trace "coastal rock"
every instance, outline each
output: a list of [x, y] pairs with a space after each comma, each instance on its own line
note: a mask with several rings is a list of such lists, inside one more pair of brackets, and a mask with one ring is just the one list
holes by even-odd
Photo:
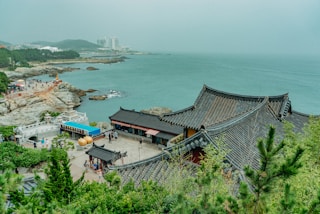
[[1, 103], [0, 106], [0, 115], [4, 115], [4, 114], [8, 113], [9, 110], [8, 109], [6, 103]]
[[21, 93], [21, 96], [7, 96], [5, 102], [0, 103], [0, 126], [3, 125], [5, 126], [10, 125], [28, 125], [36, 122], [39, 120], [39, 116], [44, 112], [50, 111], [55, 112], [63, 112], [67, 110], [70, 106], [73, 107], [80, 106], [81, 100], [77, 92], [79, 91], [71, 85], [63, 82], [58, 85], [52, 90], [48, 91], [33, 93]]
[[26, 99], [17, 99], [16, 103], [18, 108], [20, 108], [26, 106], [28, 102], [27, 101]]
[[153, 108], [142, 110], [141, 111], [141, 112], [151, 114], [160, 116], [161, 115], [167, 113], [171, 113], [172, 111], [172, 110], [166, 107], [151, 107]]
[[86, 91], [86, 92], [91, 93], [96, 91], [98, 90], [93, 89], [89, 89], [87, 90]]
[[113, 128], [111, 124], [106, 122], [97, 122], [97, 123], [96, 127], [100, 128], [102, 130], [109, 130]]
[[90, 66], [85, 69], [89, 70], [98, 70], [100, 69]]
[[31, 77], [45, 74], [49, 74], [51, 76], [56, 76], [57, 73], [61, 73], [67, 71], [72, 71], [77, 69], [78, 68], [62, 67], [57, 67], [49, 65], [44, 65], [42, 66], [38, 66], [29, 68], [23, 67], [19, 67], [14, 71], [3, 71], [8, 77], [8, 78], [12, 80], [23, 79]]
[[90, 96], [89, 99], [90, 100], [104, 100], [108, 97], [105, 95], [92, 95], [94, 96]]

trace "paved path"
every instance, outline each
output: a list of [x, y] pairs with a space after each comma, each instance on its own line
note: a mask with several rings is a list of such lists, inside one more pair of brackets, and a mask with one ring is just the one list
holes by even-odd
[[[116, 152], [127, 152], [127, 157], [124, 157], [123, 160], [120, 159], [115, 162], [115, 165], [121, 165], [135, 162], [141, 160], [149, 158], [161, 153], [161, 151], [157, 145], [149, 143], [144, 143], [144, 142], [140, 145], [138, 141], [125, 137], [120, 137], [116, 140], [111, 140], [111, 144], [107, 138], [100, 139], [94, 143], [99, 146], [106, 145], [103, 147]], [[84, 163], [87, 159], [89, 162], [89, 156], [85, 153], [90, 147], [83, 151], [72, 151], [70, 155], [75, 157], [71, 159], [71, 173], [74, 179], [75, 180], [81, 177], [83, 171], [85, 171]], [[89, 169], [85, 176], [85, 180], [94, 180], [99, 181], [99, 176], [93, 169]]]
[[[118, 136], [120, 137], [116, 140], [114, 139], [109, 143], [109, 139], [105, 138], [95, 141], [95, 144], [100, 146], [105, 144], [104, 148], [117, 152], [127, 152], [127, 157], [124, 157], [123, 160], [117, 160], [114, 165], [121, 165], [135, 162], [141, 160], [149, 158], [161, 153], [161, 149], [159, 149], [157, 145], [149, 143], [142, 142], [142, 144], [135, 140], [125, 137]], [[70, 166], [72, 178], [75, 180], [79, 179], [85, 170], [84, 164], [87, 159], [89, 162], [89, 156], [85, 152], [92, 146], [88, 145], [87, 148], [82, 151], [73, 150], [68, 152], [70, 159], [71, 166]], [[99, 181], [99, 176], [94, 170], [90, 168], [85, 174], [85, 180], [90, 181]], [[25, 147], [33, 148], [33, 144], [24, 144]], [[37, 146], [38, 149], [42, 148], [41, 143], [38, 143]], [[50, 148], [51, 141], [53, 137], [48, 138], [49, 144]], [[73, 142], [77, 145], [77, 140], [67, 140]], [[102, 182], [102, 178], [100, 181]]]

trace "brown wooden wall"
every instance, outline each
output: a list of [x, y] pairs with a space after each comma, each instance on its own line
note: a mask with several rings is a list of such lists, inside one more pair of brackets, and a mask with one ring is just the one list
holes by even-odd
[[197, 131], [193, 129], [187, 129], [187, 138], [188, 138], [195, 134]]

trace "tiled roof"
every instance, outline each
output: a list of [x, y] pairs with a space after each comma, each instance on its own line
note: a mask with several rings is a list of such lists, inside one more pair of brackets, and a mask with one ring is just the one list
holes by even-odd
[[[204, 84], [203, 88], [195, 102], [193, 106], [182, 110], [171, 113], [165, 114], [161, 117], [161, 119], [170, 123], [194, 129], [199, 130], [203, 127], [205, 128], [211, 126], [222, 123], [233, 118], [238, 117], [256, 108], [256, 106], [263, 102], [267, 99], [270, 103], [270, 107], [274, 112], [275, 117], [280, 117], [284, 115], [290, 106], [290, 102], [287, 98], [287, 94], [283, 95], [271, 97], [257, 96], [246, 96], [223, 92], [210, 88]], [[289, 104], [287, 108], [282, 106]]]
[[173, 125], [164, 121], [160, 120], [159, 116], [145, 113], [141, 112], [137, 112], [133, 110], [128, 110], [121, 108], [120, 109], [120, 110], [113, 115], [108, 118], [112, 121], [113, 120], [130, 124], [147, 128], [155, 129], [162, 132], [169, 133], [173, 134], [174, 136], [182, 133], [184, 128], [178, 125]]
[[[176, 155], [184, 154], [194, 148], [199, 147], [204, 147], [210, 143], [208, 137], [201, 132], [200, 132], [188, 139], [188, 145], [183, 144], [179, 144], [174, 147], [167, 148], [161, 153], [153, 157], [133, 163], [128, 164], [119, 166], [109, 166], [109, 170], [116, 170], [122, 178], [122, 183], [124, 184], [128, 183], [132, 178], [137, 186], [144, 180], [151, 180], [156, 181], [160, 183], [165, 182], [168, 177], [171, 173], [176, 172], [174, 168], [174, 164], [170, 163], [172, 161], [172, 157]], [[197, 169], [198, 165], [186, 161], [183, 163], [190, 173], [195, 173]]]
[[[37, 185], [36, 181], [34, 177], [30, 177], [28, 178], [24, 178], [22, 182], [23, 182], [22, 186], [24, 194], [24, 195], [29, 196], [36, 187]], [[6, 211], [9, 208], [13, 207], [14, 205], [15, 204], [11, 203], [10, 199], [10, 195], [9, 195], [6, 202]]]
[[[167, 152], [162, 152], [162, 153], [154, 157], [134, 163], [118, 166], [109, 166], [109, 170], [116, 170], [122, 178], [122, 183], [123, 185], [127, 183], [132, 179], [137, 186], [141, 184], [142, 181], [152, 180], [161, 183], [165, 182], [169, 175], [175, 172], [173, 164], [170, 164], [171, 158], [170, 160], [171, 155]], [[184, 164], [188, 169], [190, 173], [195, 173], [198, 166], [192, 163], [185, 162]]]
[[[222, 140], [225, 144], [225, 149], [227, 152], [227, 161], [236, 169], [242, 171], [245, 165], [249, 165], [255, 169], [259, 169], [259, 153], [256, 146], [259, 138], [266, 138], [270, 125], [276, 126], [276, 142], [280, 142], [284, 135], [282, 122], [274, 118], [273, 111], [268, 104], [268, 102], [265, 102], [238, 120], [229, 121], [223, 125], [200, 131], [176, 145], [165, 149], [162, 153], [154, 157], [138, 162], [120, 166], [112, 166], [111, 170], [117, 170], [123, 179], [123, 183], [127, 183], [132, 178], [134, 179], [136, 186], [140, 184], [142, 180], [147, 180], [151, 179], [156, 181], [163, 182], [172, 171], [170, 163], [170, 160], [173, 154], [177, 155], [185, 153], [199, 147], [203, 148], [212, 143], [215, 148], [218, 148], [217, 140]], [[308, 115], [304, 115], [296, 112], [292, 113], [285, 118], [290, 122], [299, 121], [295, 127], [296, 131], [301, 131], [303, 126], [308, 120]], [[194, 166], [193, 171], [195, 171], [196, 166]]]
[[112, 162], [121, 158], [121, 153], [119, 152], [115, 152], [94, 144], [93, 145], [87, 152], [86, 150], [86, 154], [102, 160], [108, 163], [112, 163]]
[[[135, 179], [137, 185], [143, 180], [151, 179], [156, 180], [160, 180], [166, 177], [165, 173], [170, 173], [169, 166], [170, 157], [174, 152], [183, 153], [190, 151], [198, 147], [205, 148], [208, 144], [212, 144], [217, 148], [217, 140], [224, 142], [227, 153], [227, 161], [236, 169], [242, 171], [245, 165], [249, 165], [255, 169], [259, 169], [259, 154], [257, 146], [258, 139], [262, 138], [266, 138], [271, 124], [276, 128], [276, 142], [280, 142], [283, 138], [284, 134], [284, 125], [283, 121], [287, 121], [293, 123], [295, 132], [301, 132], [304, 125], [308, 122], [309, 116], [292, 110], [290, 101], [287, 94], [278, 96], [264, 97], [255, 97], [235, 95], [217, 91], [204, 86], [194, 105], [188, 108], [169, 114], [163, 115], [162, 120], [172, 123], [200, 130], [196, 133], [173, 147], [166, 148], [162, 153], [155, 157], [145, 160], [127, 165], [119, 166], [114, 166], [113, 170], [117, 170], [126, 182], [130, 176]], [[159, 175], [159, 171], [165, 172]]]

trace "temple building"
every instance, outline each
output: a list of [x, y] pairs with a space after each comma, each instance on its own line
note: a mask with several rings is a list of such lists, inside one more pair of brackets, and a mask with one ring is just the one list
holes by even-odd
[[118, 112], [109, 117], [112, 125], [120, 132], [131, 134], [131, 136], [142, 137], [144, 138], [144, 141], [148, 141], [166, 147], [169, 141], [174, 138], [183, 133], [183, 127], [178, 125], [174, 125], [165, 121], [161, 120], [159, 116], [141, 112], [137, 112], [133, 110], [128, 110], [120, 108]]
[[[153, 179], [162, 182], [166, 180], [165, 174], [170, 172], [170, 167], [168, 167], [172, 152], [177, 152], [181, 154], [188, 154], [191, 164], [195, 164], [199, 163], [200, 155], [204, 153], [203, 148], [210, 144], [217, 148], [219, 147], [218, 141], [223, 141], [228, 152], [226, 158], [233, 170], [243, 173], [243, 169], [247, 164], [257, 170], [259, 166], [259, 152], [256, 146], [259, 138], [265, 138], [271, 125], [276, 128], [276, 141], [278, 142], [284, 137], [284, 120], [294, 124], [294, 132], [301, 132], [303, 127], [308, 121], [310, 115], [297, 112], [293, 110], [288, 94], [273, 96], [248, 96], [229, 93], [217, 90], [204, 85], [193, 105], [187, 108], [174, 112], [159, 116], [159, 120], [175, 126], [183, 127], [183, 140], [178, 143], [165, 148], [162, 153], [152, 158], [127, 165], [109, 167], [109, 170], [116, 170], [123, 178], [124, 183], [129, 180], [128, 175], [132, 176], [135, 180], [137, 186], [143, 180]], [[120, 121], [126, 123], [125, 117]], [[159, 130], [155, 125], [152, 129]], [[112, 121], [116, 118], [109, 117]], [[148, 129], [148, 126], [143, 127]]]

